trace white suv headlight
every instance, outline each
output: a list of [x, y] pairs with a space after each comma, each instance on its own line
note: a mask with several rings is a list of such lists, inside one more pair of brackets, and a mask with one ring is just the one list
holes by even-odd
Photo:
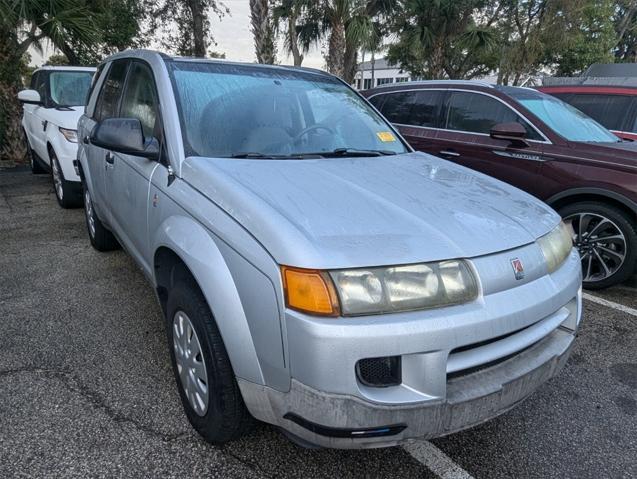
[[64, 136], [66, 140], [73, 143], [77, 143], [78, 142], [77, 137], [77, 132], [76, 130], [61, 128], [63, 127], [59, 127], [59, 129], [60, 133]]
[[568, 256], [573, 246], [573, 234], [572, 227], [562, 221], [551, 231], [537, 240], [538, 245], [539, 245], [546, 260], [549, 273], [554, 272], [564, 261]]
[[331, 271], [330, 275], [333, 281], [340, 300], [341, 313], [345, 316], [365, 315], [434, 308], [468, 302], [476, 298], [478, 294], [478, 285], [470, 269], [463, 260], [451, 260], [441, 262], [401, 266]]

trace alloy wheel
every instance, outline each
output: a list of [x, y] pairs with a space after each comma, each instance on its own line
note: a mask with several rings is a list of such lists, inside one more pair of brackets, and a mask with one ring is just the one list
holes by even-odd
[[582, 263], [583, 281], [591, 283], [605, 280], [617, 272], [623, 264], [627, 253], [627, 244], [625, 236], [617, 225], [609, 219], [599, 214], [586, 212], [581, 212], [566, 217], [565, 220], [570, 221], [574, 230], [574, 242], [580, 254]]
[[54, 156], [51, 160], [51, 166], [54, 185], [56, 194], [61, 201], [63, 198], [63, 189], [62, 180], [57, 160]]
[[94, 239], [96, 231], [94, 213], [91, 198], [88, 189], [85, 189], [84, 196], [85, 211], [89, 230], [89, 233]]
[[199, 339], [189, 318], [183, 311], [176, 311], [173, 320], [173, 342], [178, 373], [184, 393], [195, 413], [200, 416], [204, 416], [207, 412], [209, 399], [208, 380], [206, 367]]

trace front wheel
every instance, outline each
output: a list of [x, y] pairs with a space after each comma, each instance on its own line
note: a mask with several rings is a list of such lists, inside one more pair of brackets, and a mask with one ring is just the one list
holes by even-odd
[[637, 265], [637, 236], [634, 216], [616, 207], [599, 202], [581, 202], [568, 205], [560, 208], [559, 212], [565, 220], [571, 222], [575, 233], [574, 242], [579, 251], [582, 263], [583, 286], [588, 289], [601, 289], [627, 280], [633, 273]]
[[81, 206], [81, 202], [82, 198], [75, 189], [73, 183], [68, 181], [64, 177], [64, 175], [55, 152], [51, 151], [50, 153], [51, 167], [51, 174], [57, 201], [62, 208], [73, 208]]
[[245, 406], [238, 386], [223, 342], [215, 321], [205, 299], [194, 281], [186, 280], [175, 285], [169, 293], [166, 310], [168, 341], [171, 348], [171, 358], [178, 388], [184, 410], [189, 421], [201, 436], [210, 443], [220, 444], [239, 438], [249, 430], [253, 420]]

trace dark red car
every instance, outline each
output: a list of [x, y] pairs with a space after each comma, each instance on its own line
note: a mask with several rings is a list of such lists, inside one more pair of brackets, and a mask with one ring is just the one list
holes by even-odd
[[625, 280], [636, 271], [637, 262], [637, 142], [625, 142], [581, 112], [556, 98], [533, 89], [495, 85], [474, 81], [430, 81], [408, 83], [369, 90], [363, 93], [376, 108], [397, 127], [414, 149], [445, 158], [510, 183], [544, 200], [572, 223], [576, 234], [574, 240], [581, 254], [585, 287], [602, 288]]

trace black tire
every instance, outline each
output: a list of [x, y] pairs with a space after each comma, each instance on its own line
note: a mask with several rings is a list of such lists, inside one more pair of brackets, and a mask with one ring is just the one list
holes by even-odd
[[82, 205], [82, 196], [79, 192], [75, 182], [71, 182], [66, 180], [56, 155], [52, 149], [49, 153], [51, 164], [51, 176], [54, 187], [55, 196], [59, 205], [63, 208], [76, 208]]
[[[179, 393], [186, 416], [196, 431], [207, 441], [214, 444], [222, 444], [239, 438], [250, 430], [254, 422], [243, 401], [234, 373], [218, 328], [206, 301], [197, 284], [190, 277], [176, 283], [168, 295], [166, 310], [166, 326], [174, 374]], [[204, 415], [199, 415], [192, 407], [185, 393], [179, 374], [175, 353], [173, 320], [178, 312], [183, 312], [188, 316], [199, 341], [207, 375], [208, 399], [207, 409]]]
[[114, 250], [120, 247], [119, 243], [110, 230], [107, 229], [102, 223], [95, 212], [89, 190], [85, 185], [83, 185], [84, 199], [84, 211], [89, 238], [92, 246], [97, 250], [102, 252]]
[[[608, 276], [583, 282], [583, 287], [590, 290], [602, 289], [626, 281], [637, 269], [637, 226], [635, 222], [635, 215], [607, 203], [590, 201], [584, 201], [563, 206], [558, 211], [563, 218], [570, 217], [576, 219], [579, 214], [586, 213], [597, 215], [612, 222], [612, 227], [616, 227], [625, 238], [625, 252], [623, 261], [619, 267]], [[586, 245], [582, 245], [576, 230], [577, 239], [576, 243], [580, 242], [580, 253], [584, 253]], [[587, 265], [583, 259], [583, 273], [585, 278]]]
[[31, 170], [33, 174], [43, 174], [47, 172], [42, 166], [39, 161], [35, 153], [30, 146], [30, 145], [26, 131], [23, 130], [24, 137], [27, 154], [27, 157], [29, 161]]

